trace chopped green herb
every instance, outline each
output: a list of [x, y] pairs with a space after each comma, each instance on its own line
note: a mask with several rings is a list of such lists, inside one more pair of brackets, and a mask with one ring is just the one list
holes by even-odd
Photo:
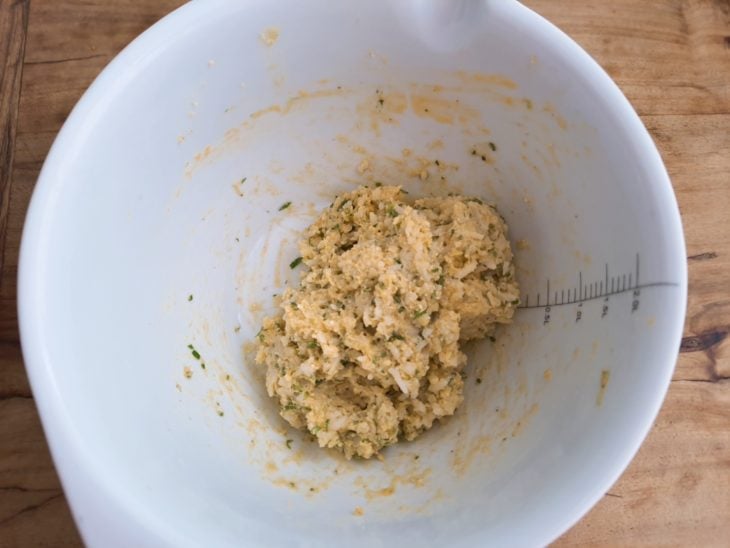
[[398, 216], [398, 212], [397, 211], [393, 205], [390, 205], [386, 211], [389, 216], [394, 218]]
[[390, 336], [389, 341], [398, 340], [405, 340], [403, 336], [398, 333], [394, 333]]
[[382, 186], [383, 185], [382, 182], [376, 181], [375, 183], [374, 181], [374, 186], [377, 188]]
[[192, 344], [188, 344], [188, 350], [189, 348], [191, 352], [193, 357], [198, 360], [201, 358], [200, 353], [196, 350]]
[[247, 178], [248, 177], [243, 177], [240, 182], [240, 184], [242, 184], [246, 182]]
[[302, 257], [298, 257], [292, 261], [289, 266], [291, 270], [292, 269], [293, 269], [300, 265], [302, 263], [303, 259]]
[[187, 300], [190, 302], [191, 301], [193, 301], [193, 295], [191, 294], [189, 295]]
[[434, 162], [436, 166], [440, 166], [440, 162], [439, 160], [435, 160]]
[[201, 362], [201, 368], [205, 370], [206, 369], [206, 365], [205, 362]]
[[488, 142], [489, 146], [492, 151], [496, 151], [497, 149], [496, 144], [493, 142]]
[[224, 411], [220, 410], [218, 410], [217, 413], [219, 417], [223, 417], [224, 415]]
[[477, 203], [481, 205], [483, 205], [483, 201], [482, 200], [478, 198], [472, 197], [473, 198], [469, 198], [465, 201], [470, 202], [472, 202]]
[[424, 310], [416, 312], [414, 314], [413, 318], [416, 319], [417, 319], [422, 316], [428, 312], [428, 309], [424, 309]]
[[288, 208], [292, 205], [292, 201], [288, 201], [284, 203], [277, 209], [280, 211], [284, 210]]
[[320, 348], [320, 347], [319, 343], [315, 340], [310, 340], [307, 344], [307, 348], [311, 349], [315, 349]]
[[286, 447], [291, 450], [292, 448], [292, 444], [293, 440], [291, 439], [287, 439], [286, 442]]
[[290, 302], [291, 309], [298, 310], [298, 306], [296, 302]]

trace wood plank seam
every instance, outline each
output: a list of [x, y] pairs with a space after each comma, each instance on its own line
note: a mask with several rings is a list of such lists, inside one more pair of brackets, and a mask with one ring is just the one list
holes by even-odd
[[21, 84], [28, 26], [30, 0], [0, 0], [0, 273], [4, 272], [5, 249], [11, 188], [11, 181]]

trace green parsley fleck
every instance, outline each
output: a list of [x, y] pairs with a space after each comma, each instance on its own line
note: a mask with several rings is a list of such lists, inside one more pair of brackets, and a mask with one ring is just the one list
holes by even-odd
[[413, 318], [416, 319], [424, 315], [428, 312], [428, 309], [424, 309], [424, 310], [416, 312], [414, 314]]
[[247, 177], [243, 177], [240, 182], [240, 184], [244, 184], [247, 180]]
[[224, 415], [224, 411], [219, 409], [217, 412], [217, 413], [219, 417], [223, 417]]
[[398, 216], [398, 212], [397, 211], [393, 205], [390, 205], [386, 211], [389, 216], [394, 218]]
[[190, 294], [187, 299], [188, 301], [189, 302], [193, 301], [193, 294]]
[[200, 353], [196, 350], [192, 344], [189, 344], [188, 347], [191, 351], [192, 356], [196, 359], [199, 360], [201, 357]]
[[374, 182], [374, 184], [376, 188], [384, 186], [383, 185], [383, 183], [378, 181]]
[[488, 142], [489, 146], [492, 151], [496, 151], [497, 149], [496, 144], [493, 142]]
[[288, 201], [284, 203], [277, 209], [280, 211], [284, 210], [288, 208], [292, 205], [292, 201]]
[[292, 449], [292, 445], [293, 441], [292, 439], [287, 439], [286, 442], [286, 447], [291, 450]]
[[300, 265], [302, 263], [303, 259], [302, 257], [298, 257], [292, 261], [289, 265], [290, 269], [293, 269]]

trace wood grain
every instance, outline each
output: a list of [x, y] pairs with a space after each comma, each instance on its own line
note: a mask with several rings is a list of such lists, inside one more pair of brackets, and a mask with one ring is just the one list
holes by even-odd
[[2, 259], [9, 208], [12, 170], [17, 118], [28, 20], [29, 0], [0, 0], [0, 262]]
[[[651, 132], [670, 172], [684, 222], [690, 278], [688, 313], [681, 353], [667, 399], [653, 429], [632, 464], [606, 496], [583, 520], [556, 542], [556, 546], [726, 546], [730, 537], [730, 380], [730, 90], [730, 3], [726, 0], [590, 0], [525, 0], [526, 4], [553, 21], [588, 50], [619, 84]], [[52, 465], [23, 368], [18, 339], [15, 289], [18, 246], [28, 202], [42, 163], [55, 136], [73, 105], [105, 64], [135, 36], [178, 5], [181, 0], [0, 0], [0, 158], [2, 267], [0, 289], [0, 546], [78, 546], [80, 541]]]

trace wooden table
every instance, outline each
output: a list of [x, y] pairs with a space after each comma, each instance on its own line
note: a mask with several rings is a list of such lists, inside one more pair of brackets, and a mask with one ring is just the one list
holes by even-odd
[[[730, 541], [730, 261], [730, 5], [727, 0], [529, 0], [525, 2], [547, 17], [582, 44], [619, 83], [657, 142], [671, 176], [683, 216], [689, 256], [689, 305], [682, 350], [667, 399], [653, 430], [623, 477], [584, 519], [558, 541], [556, 545], [728, 545]], [[16, 270], [20, 235], [29, 198], [47, 151], [73, 105], [105, 64], [136, 35], [183, 2], [173, 0], [0, 0], [0, 239], [2, 263], [0, 289], [0, 546], [75, 545], [81, 544], [47, 448], [23, 366], [16, 322]]]

